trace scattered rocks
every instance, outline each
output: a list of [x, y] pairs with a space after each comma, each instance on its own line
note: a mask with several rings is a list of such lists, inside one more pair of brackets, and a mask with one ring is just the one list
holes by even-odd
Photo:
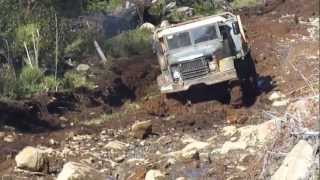
[[303, 140], [300, 140], [296, 146], [295, 144], [295, 146], [286, 157], [280, 167], [272, 177], [271, 180], [280, 180], [287, 179], [294, 180], [309, 179], [310, 171], [310, 169], [314, 161], [313, 150], [312, 146], [307, 142]]
[[161, 171], [157, 170], [149, 170], [146, 175], [145, 178], [145, 180], [164, 180], [166, 179], [165, 176]]
[[48, 160], [46, 154], [41, 150], [30, 146], [26, 146], [22, 151], [21, 150], [15, 158], [16, 163], [18, 168], [36, 172], [42, 172], [49, 169], [49, 167]]
[[106, 178], [104, 175], [95, 169], [85, 165], [79, 163], [73, 162], [69, 162], [64, 165], [62, 170], [59, 174], [57, 178], [57, 180], [105, 180]]
[[148, 121], [136, 122], [136, 123], [132, 125], [131, 130], [131, 135], [136, 138], [141, 139], [143, 139], [147, 137], [152, 131], [152, 121], [150, 120]]

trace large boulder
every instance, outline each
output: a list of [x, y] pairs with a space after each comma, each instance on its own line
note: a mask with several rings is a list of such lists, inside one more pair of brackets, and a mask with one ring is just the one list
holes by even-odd
[[145, 178], [145, 180], [164, 180], [166, 179], [165, 176], [161, 171], [157, 170], [149, 170], [146, 175]]
[[313, 154], [313, 149], [311, 145], [307, 142], [303, 140], [300, 140], [296, 146], [295, 144], [295, 146], [286, 157], [280, 167], [272, 177], [271, 180], [286, 180], [284, 179], [292, 180], [296, 180], [309, 179], [310, 174], [310, 169], [312, 165], [315, 160]]
[[15, 158], [16, 163], [18, 168], [36, 172], [42, 172], [48, 170], [49, 167], [47, 155], [41, 150], [30, 146], [26, 146], [22, 151], [21, 150]]
[[239, 134], [239, 138], [235, 141], [229, 141], [225, 142], [219, 152], [223, 154], [227, 153], [232, 150], [244, 150], [248, 147], [263, 147], [272, 141], [277, 136], [279, 131], [277, 130], [279, 121], [275, 120], [271, 120], [258, 125], [251, 125], [239, 128], [238, 130]]
[[131, 134], [130, 132], [131, 136], [132, 136], [139, 139], [143, 139], [147, 137], [152, 131], [152, 124], [151, 120], [147, 121], [137, 122], [136, 123], [132, 125], [131, 130]]
[[95, 169], [85, 165], [79, 163], [73, 162], [69, 162], [64, 165], [62, 170], [59, 174], [57, 178], [57, 180], [105, 180], [106, 178], [104, 175]]

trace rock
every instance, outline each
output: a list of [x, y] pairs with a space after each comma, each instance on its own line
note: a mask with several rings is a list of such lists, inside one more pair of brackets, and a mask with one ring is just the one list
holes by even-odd
[[16, 163], [18, 168], [36, 172], [41, 172], [47, 170], [48, 170], [48, 162], [47, 155], [41, 150], [30, 146], [26, 146], [22, 151], [21, 150], [15, 158]]
[[223, 135], [228, 137], [231, 136], [232, 136], [237, 133], [237, 129], [236, 126], [227, 126], [222, 129]]
[[170, 24], [168, 20], [163, 20], [160, 25], [161, 28], [164, 27], [170, 26]]
[[123, 151], [127, 149], [128, 145], [128, 144], [118, 141], [112, 141], [110, 142], [104, 146], [104, 148], [112, 150]]
[[270, 95], [268, 99], [271, 101], [278, 100], [286, 97], [285, 96], [285, 95], [278, 91], [274, 92]]
[[149, 170], [146, 175], [145, 178], [145, 180], [164, 180], [166, 179], [165, 176], [161, 171], [157, 170]]
[[193, 8], [187, 7], [180, 7], [176, 9], [177, 13], [187, 16], [191, 17], [191, 15], [192, 17], [194, 13], [193, 12]]
[[154, 32], [156, 28], [155, 27], [153, 24], [149, 23], [145, 23], [141, 25], [140, 28], [141, 29], [146, 30], [150, 30], [148, 31]]
[[181, 155], [183, 159], [184, 160], [190, 160], [195, 159], [193, 160], [198, 160], [200, 159], [199, 154], [200, 153], [196, 150], [189, 150], [191, 151], [187, 151], [183, 152], [183, 150]]
[[175, 180], [187, 180], [187, 179], [183, 177], [179, 177]]
[[147, 173], [145, 168], [143, 167], [139, 167], [135, 168], [128, 178], [125, 179], [128, 180], [140, 180], [144, 179], [144, 178], [146, 174]]
[[64, 165], [62, 170], [59, 174], [57, 178], [57, 180], [105, 180], [106, 178], [104, 175], [95, 169], [85, 165], [79, 163], [73, 162], [69, 162]]
[[277, 107], [285, 106], [290, 102], [287, 100], [277, 100], [279, 101], [274, 101], [272, 104], [272, 106]]
[[183, 152], [187, 152], [193, 150], [201, 150], [207, 148], [209, 145], [209, 143], [205, 142], [197, 141], [195, 141], [191, 143], [186, 146], [186, 147], [182, 149]]
[[312, 165], [315, 160], [314, 156], [313, 155], [313, 149], [311, 145], [307, 142], [303, 140], [300, 140], [294, 147], [286, 157], [283, 162], [279, 169], [276, 172], [271, 178], [271, 180], [280, 180], [287, 179], [294, 180], [309, 179], [310, 171]]
[[199, 159], [199, 151], [203, 150], [209, 147], [210, 145], [209, 143], [205, 142], [198, 141], [194, 140], [195, 141], [185, 146], [182, 150], [169, 153], [168, 156], [171, 157], [175, 158], [176, 160], [180, 160], [185, 161], [183, 160]]
[[10, 135], [5, 136], [3, 139], [5, 142], [11, 143], [15, 141], [16, 141], [16, 136]]
[[239, 128], [238, 130], [239, 134], [240, 134], [238, 139], [237, 140], [233, 142], [229, 141], [225, 142], [219, 152], [223, 154], [227, 153], [232, 150], [243, 150], [250, 146], [256, 147], [263, 147], [264, 146], [275, 138], [278, 134], [277, 128], [278, 120], [271, 120], [258, 125], [251, 125]]
[[81, 70], [81, 72], [85, 72], [89, 70], [90, 68], [90, 66], [86, 64], [79, 64], [76, 68], [76, 70], [80, 72]]
[[211, 162], [210, 153], [200, 153], [199, 156], [201, 162]]
[[157, 143], [161, 144], [162, 145], [166, 145], [172, 142], [172, 139], [168, 136], [164, 136], [160, 137], [157, 141]]
[[143, 139], [147, 137], [152, 131], [152, 124], [151, 120], [147, 121], [137, 122], [136, 123], [132, 125], [131, 130], [131, 135], [134, 137], [139, 139]]
[[115, 159], [116, 162], [119, 163], [123, 162], [125, 160], [126, 156], [127, 155], [122, 155], [116, 158]]

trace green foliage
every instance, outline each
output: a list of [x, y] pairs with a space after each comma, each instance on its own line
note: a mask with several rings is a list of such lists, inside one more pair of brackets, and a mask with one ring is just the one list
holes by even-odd
[[16, 82], [15, 73], [12, 67], [8, 64], [4, 64], [0, 69], [0, 96], [13, 97], [14, 97], [14, 91], [16, 86]]
[[247, 7], [251, 7], [257, 5], [258, 1], [256, 0], [233, 0], [233, 2], [231, 2], [231, 5], [232, 7], [237, 9], [238, 8]]
[[16, 41], [17, 43], [22, 45], [24, 42], [28, 44], [26, 45], [31, 45], [31, 44], [33, 40], [33, 36], [37, 36], [35, 34], [37, 33], [38, 25], [34, 23], [32, 23], [28, 24], [19, 26], [16, 30]]
[[164, 0], [158, 0], [155, 4], [148, 9], [148, 13], [152, 15], [162, 17], [164, 14], [164, 9], [165, 11], [164, 7], [166, 6], [166, 1]]
[[113, 10], [114, 10], [122, 5], [122, 0], [106, 0], [108, 1], [102, 0], [89, 0], [88, 3], [87, 7], [87, 11], [92, 12], [109, 12]]
[[196, 2], [193, 6], [194, 10], [196, 15], [212, 15], [216, 13], [216, 8], [214, 2], [210, 1], [199, 1], [201, 2]]
[[42, 82], [44, 76], [42, 72], [37, 68], [32, 68], [29, 66], [25, 66], [22, 70], [18, 78], [17, 82], [17, 86], [15, 90], [17, 92], [15, 92], [18, 97], [30, 97], [30, 96], [39, 92], [43, 91]]
[[143, 29], [137, 29], [135, 30], [123, 33], [106, 41], [105, 44], [105, 48], [108, 56], [111, 56], [116, 58], [121, 57], [128, 57], [132, 55], [138, 55], [147, 53], [152, 51], [151, 38], [152, 36], [150, 31]]
[[84, 74], [74, 71], [70, 71], [66, 73], [65, 72], [64, 79], [64, 88], [69, 89], [75, 89], [81, 87], [86, 87], [90, 89], [94, 88], [94, 84], [88, 80]]

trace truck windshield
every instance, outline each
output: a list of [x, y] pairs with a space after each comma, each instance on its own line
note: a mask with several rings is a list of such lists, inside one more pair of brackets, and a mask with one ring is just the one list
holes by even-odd
[[191, 34], [194, 40], [195, 45], [196, 44], [207, 41], [212, 40], [217, 38], [217, 32], [214, 24], [209, 26], [205, 26], [194, 29], [191, 30]]
[[169, 49], [171, 50], [180, 48], [184, 47], [189, 46], [191, 45], [191, 41], [190, 39], [189, 32], [182, 32], [180, 33], [175, 34], [171, 35], [168, 35], [166, 38], [168, 46]]

